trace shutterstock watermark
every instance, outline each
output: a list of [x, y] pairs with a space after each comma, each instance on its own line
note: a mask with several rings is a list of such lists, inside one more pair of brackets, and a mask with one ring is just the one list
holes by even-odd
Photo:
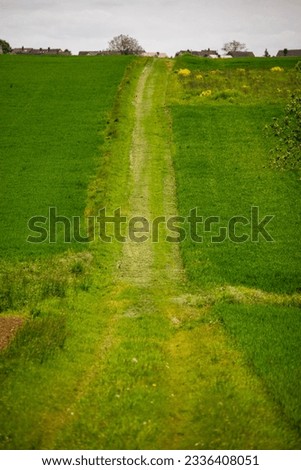
[[35, 216], [29, 219], [28, 226], [31, 233], [27, 238], [27, 242], [36, 244], [45, 243], [57, 243], [59, 239], [65, 243], [90, 243], [98, 239], [106, 243], [110, 243], [115, 240], [121, 243], [131, 242], [142, 243], [149, 241], [156, 243], [162, 240], [171, 243], [180, 243], [187, 239], [197, 243], [209, 242], [218, 244], [228, 241], [238, 244], [249, 242], [275, 242], [267, 227], [276, 216], [268, 215], [260, 216], [259, 206], [251, 206], [248, 215], [234, 215], [226, 221], [219, 216], [215, 215], [205, 217], [201, 215], [199, 208], [192, 208], [186, 217], [180, 216], [174, 216], [170, 217], [160, 216], [150, 220], [142, 215], [130, 217], [123, 215], [119, 207], [112, 214], [108, 214], [106, 208], [99, 210], [98, 215], [88, 217], [84, 220], [79, 216], [67, 217], [59, 214], [56, 207], [49, 207], [48, 217], [42, 216]]

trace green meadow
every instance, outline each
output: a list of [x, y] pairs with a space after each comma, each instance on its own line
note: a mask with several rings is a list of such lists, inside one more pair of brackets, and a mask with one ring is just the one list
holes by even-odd
[[[216, 316], [246, 355], [251, 365], [263, 379], [267, 388], [281, 404], [286, 414], [296, 426], [300, 426], [300, 403], [298, 385], [301, 379], [300, 356], [300, 302], [296, 298], [301, 286], [301, 241], [299, 236], [301, 224], [300, 198], [301, 192], [299, 172], [276, 170], [271, 164], [270, 150], [275, 146], [275, 140], [265, 132], [265, 126], [270, 124], [273, 118], [281, 116], [291, 93], [300, 93], [301, 75], [295, 68], [297, 60], [266, 60], [262, 59], [218, 61], [202, 60], [187, 56], [177, 59], [172, 84], [171, 106], [175, 151], [174, 162], [176, 171], [178, 206], [179, 214], [186, 216], [193, 207], [204, 220], [198, 224], [198, 235], [204, 239], [198, 244], [187, 238], [181, 246], [182, 257], [189, 281], [195, 290], [211, 292], [221, 303], [213, 310]], [[252, 208], [256, 207], [255, 227], [267, 216], [273, 216], [265, 227], [269, 236], [251, 230]], [[229, 220], [238, 217], [234, 235], [229, 234]], [[214, 218], [206, 230], [205, 219]], [[228, 233], [215, 243], [225, 228]]]
[[[1, 56], [0, 69], [1, 86], [0, 97], [1, 196], [0, 201], [1, 224], [0, 241], [0, 258], [13, 259], [23, 259], [29, 256], [34, 257], [62, 252], [67, 248], [82, 249], [82, 245], [71, 242], [64, 244], [62, 224], [57, 224], [59, 228], [56, 243], [49, 243], [49, 238], [43, 243], [27, 243], [27, 237], [39, 238], [39, 233], [30, 231], [28, 227], [28, 220], [35, 216], [49, 217], [49, 207], [56, 207], [57, 215], [69, 218], [73, 216], [83, 217], [87, 202], [87, 188], [99, 165], [98, 151], [103, 141], [109, 115], [126, 68], [132, 62], [132, 57], [105, 57], [89, 58], [67, 57], [21, 57]], [[84, 224], [82, 234], [85, 235]]]

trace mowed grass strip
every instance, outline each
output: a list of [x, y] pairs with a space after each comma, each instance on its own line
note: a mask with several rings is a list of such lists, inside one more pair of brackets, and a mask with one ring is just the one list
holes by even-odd
[[119, 286], [112, 303], [115, 307], [115, 327], [111, 343], [106, 355], [100, 356], [93, 379], [85, 393], [74, 405], [74, 415], [57, 436], [53, 448], [84, 449], [151, 449], [160, 448], [161, 433], [165, 432], [168, 409], [166, 405], [166, 377], [168, 366], [165, 349], [165, 343], [169, 338], [171, 330], [170, 323], [153, 301], [153, 294], [150, 290], [127, 286]]
[[[71, 246], [63, 243], [63, 235], [62, 224], [58, 224], [59, 230], [58, 243], [32, 244], [25, 242], [29, 234], [38, 237], [39, 233], [32, 233], [27, 226], [28, 220], [34, 216], [48, 217], [49, 206], [57, 207], [57, 215], [68, 217], [83, 216], [87, 201], [87, 187], [97, 168], [98, 150], [103, 141], [103, 134], [112, 105], [126, 68], [133, 59], [129, 57], [98, 57], [94, 58], [66, 57], [1, 57], [0, 64], [1, 88], [0, 93], [0, 140], [1, 154], [0, 165], [1, 189], [0, 208], [1, 220], [0, 243], [0, 258], [25, 258], [31, 256], [60, 252]], [[73, 243], [71, 248], [80, 249], [80, 244]]]
[[[262, 89], [262, 97], [250, 91], [248, 98], [242, 97], [215, 99], [214, 94], [196, 102], [194, 93], [182, 82], [175, 83], [174, 76], [171, 86], [174, 92], [171, 105], [175, 148], [174, 163], [176, 172], [179, 215], [187, 216], [192, 208], [198, 208], [198, 215], [203, 217], [203, 222], [198, 225], [198, 234], [203, 237], [202, 243], [195, 243], [189, 236], [181, 245], [181, 252], [191, 288], [200, 294], [199, 304], [206, 303], [207, 294], [211, 299], [209, 303], [216, 303], [217, 317], [232, 337], [235, 345], [242, 350], [251, 368], [262, 378], [262, 385], [282, 408], [284, 416], [291, 422], [291, 426], [300, 430], [300, 398], [298, 393], [300, 345], [300, 312], [296, 305], [296, 296], [300, 290], [301, 283], [300, 208], [297, 202], [300, 198], [300, 176], [293, 172], [279, 172], [271, 168], [269, 150], [275, 143], [262, 132], [265, 125], [270, 123], [273, 117], [281, 115], [286, 102], [284, 96]], [[243, 243], [236, 243], [228, 237], [224, 242], [212, 243], [212, 237], [219, 235], [222, 227], [229, 229], [229, 220], [236, 215], [251, 220], [251, 207], [259, 207], [259, 223], [267, 215], [274, 216], [266, 227], [273, 240], [269, 242], [260, 234], [253, 242], [251, 225], [237, 224], [235, 234], [239, 236], [246, 234], [249, 238]], [[209, 67], [209, 63], [187, 57], [178, 61], [177, 66], [200, 70], [203, 64]], [[260, 72], [263, 63], [262, 59], [238, 64], [246, 68], [252, 65]], [[282, 79], [289, 89], [296, 85], [296, 81], [292, 84], [289, 66]], [[204, 220], [212, 216], [219, 217], [219, 221], [210, 225], [210, 231], [205, 231]], [[289, 62], [270, 62], [269, 66], [288, 66]], [[243, 294], [249, 289], [248, 299]], [[283, 295], [283, 307], [279, 300]], [[265, 86], [271, 87], [271, 80]]]

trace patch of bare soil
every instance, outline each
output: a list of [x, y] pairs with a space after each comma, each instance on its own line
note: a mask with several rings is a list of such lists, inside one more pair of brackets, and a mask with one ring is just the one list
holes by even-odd
[[15, 336], [17, 332], [22, 326], [24, 323], [24, 318], [13, 316], [9, 316], [1, 317], [0, 315], [0, 350], [2, 350], [6, 348]]

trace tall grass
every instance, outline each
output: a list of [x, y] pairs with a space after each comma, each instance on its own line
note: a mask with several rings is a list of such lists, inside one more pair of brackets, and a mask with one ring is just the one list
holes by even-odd
[[20, 311], [25, 310], [35, 316], [38, 310], [39, 303], [46, 299], [53, 298], [65, 298], [69, 289], [80, 289], [85, 290], [89, 289], [92, 262], [94, 257], [88, 252], [77, 253], [79, 254], [68, 253], [64, 256], [56, 256], [51, 258], [19, 263], [14, 266], [8, 262], [1, 262], [0, 281], [0, 313], [15, 310]]

